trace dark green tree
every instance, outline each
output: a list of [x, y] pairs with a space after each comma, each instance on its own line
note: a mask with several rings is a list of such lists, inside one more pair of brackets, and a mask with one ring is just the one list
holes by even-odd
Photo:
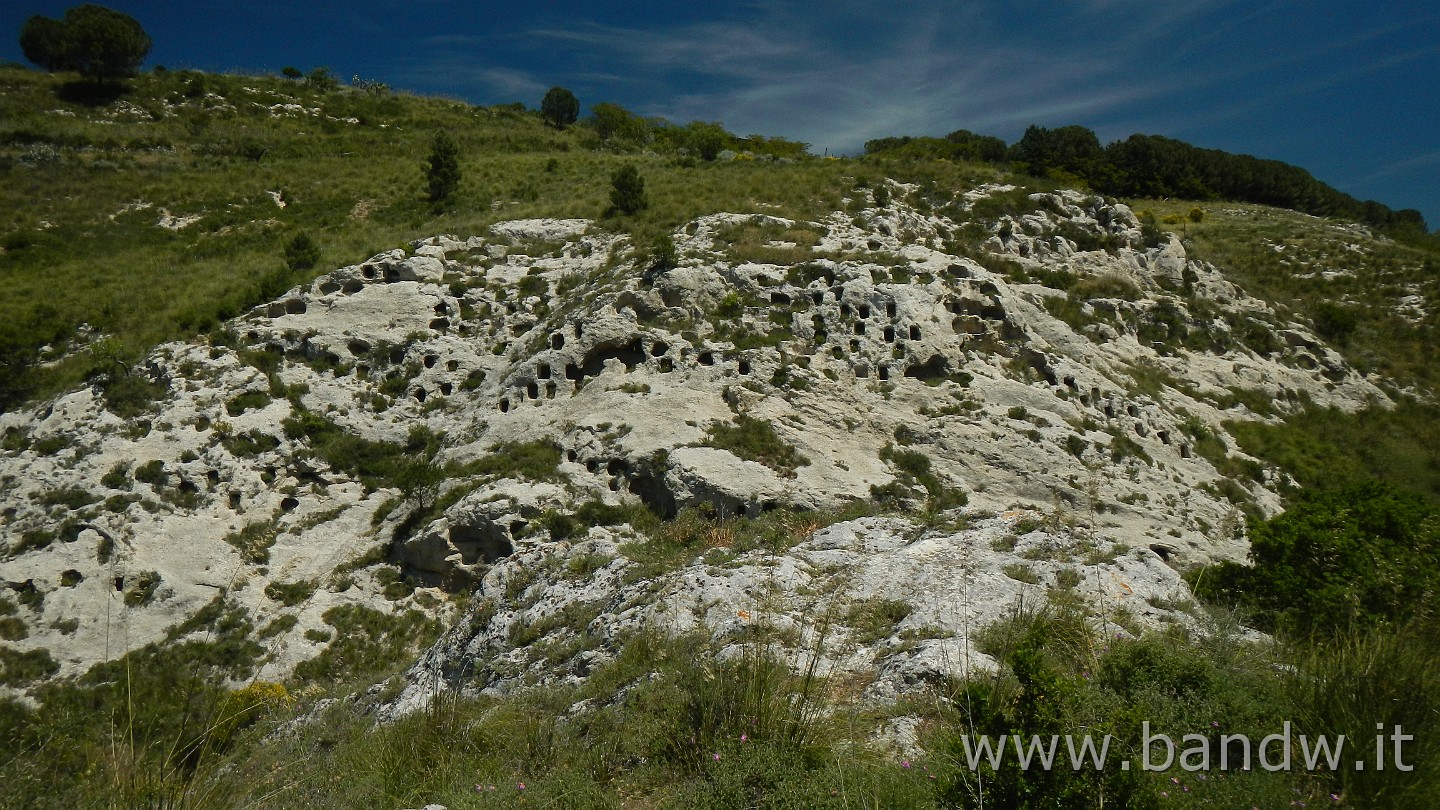
[[570, 90], [557, 86], [550, 89], [543, 98], [541, 106], [542, 117], [549, 123], [557, 128], [562, 129], [576, 121], [579, 113], [579, 101]]
[[644, 140], [646, 132], [646, 122], [621, 106], [607, 102], [602, 102], [592, 106], [590, 123], [603, 141], [615, 140], [638, 141]]
[[426, 164], [427, 186], [430, 200], [435, 203], [445, 200], [457, 190], [461, 177], [458, 156], [458, 147], [453, 139], [444, 131], [436, 134], [432, 142], [431, 152]]
[[296, 271], [312, 269], [319, 261], [321, 257], [321, 250], [318, 244], [307, 234], [302, 232], [293, 237], [287, 244], [285, 251], [287, 265], [292, 271]]
[[612, 187], [610, 196], [613, 208], [623, 214], [632, 215], [648, 207], [648, 200], [646, 196], [643, 179], [633, 165], [626, 165], [612, 175]]
[[34, 15], [28, 19], [21, 29], [18, 42], [26, 59], [50, 72], [70, 69], [69, 56], [65, 25], [61, 21], [39, 15]]
[[152, 48], [152, 41], [136, 19], [130, 16], [99, 5], [85, 4], [67, 11], [64, 19], [70, 51], [70, 58], [77, 70], [87, 78], [98, 81], [111, 81], [134, 76]]
[[695, 121], [687, 125], [685, 141], [687, 146], [693, 150], [701, 159], [708, 161], [715, 160], [718, 155], [728, 144], [731, 139], [730, 135], [719, 123]]
[[1078, 126], [1065, 126], [1053, 130], [1031, 125], [1017, 143], [1010, 148], [1010, 160], [1025, 163], [1030, 174], [1041, 176], [1054, 169], [1086, 177], [1092, 176], [1103, 152], [1097, 136], [1089, 129]]
[[137, 20], [126, 14], [96, 4], [84, 4], [68, 10], [60, 21], [35, 15], [21, 28], [20, 43], [26, 58], [49, 71], [75, 70], [88, 80], [99, 82], [113, 81], [133, 76], [151, 50], [152, 41]]

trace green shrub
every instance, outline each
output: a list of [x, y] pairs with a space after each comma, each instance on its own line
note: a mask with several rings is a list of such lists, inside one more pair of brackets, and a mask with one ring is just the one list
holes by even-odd
[[558, 445], [544, 439], [528, 442], [505, 442], [498, 445], [486, 456], [466, 466], [463, 470], [469, 474], [527, 478], [538, 481], [562, 481], [565, 475], [558, 470], [561, 459], [561, 451]]
[[269, 550], [274, 544], [279, 532], [273, 521], [261, 521], [247, 524], [238, 530], [225, 535], [225, 541], [239, 551], [243, 560], [252, 564], [261, 565], [269, 562]]
[[740, 458], [760, 463], [782, 474], [792, 476], [797, 467], [809, 464], [808, 460], [793, 447], [782, 440], [768, 421], [741, 414], [735, 417], [733, 425], [718, 423], [712, 425], [706, 433], [705, 445], [728, 451]]
[[231, 398], [226, 404], [226, 411], [231, 417], [239, 416], [248, 410], [263, 408], [271, 402], [272, 398], [268, 391], [248, 391]]
[[121, 367], [110, 366], [109, 370], [96, 377], [97, 386], [107, 409], [116, 415], [128, 419], [132, 419], [148, 411], [154, 401], [165, 396], [169, 389], [165, 383], [153, 381], [142, 372]]
[[163, 461], [156, 459], [139, 466], [135, 470], [134, 476], [136, 481], [158, 487], [164, 486], [168, 478]]
[[627, 164], [612, 174], [610, 197], [612, 207], [616, 212], [627, 215], [634, 215], [648, 207], [649, 203], [645, 190], [644, 181], [635, 166]]
[[286, 265], [292, 271], [302, 271], [314, 268], [319, 262], [321, 258], [321, 248], [307, 233], [301, 232], [288, 241], [285, 248]]
[[338, 605], [327, 610], [321, 618], [336, 630], [334, 641], [317, 657], [300, 663], [295, 669], [294, 678], [299, 683], [352, 683], [380, 677], [403, 665], [406, 659], [425, 647], [438, 632], [438, 624], [417, 610], [391, 614], [356, 604]]
[[0, 616], [0, 640], [15, 641], [22, 640], [28, 637], [29, 633], [28, 628], [23, 619], [12, 615]]
[[272, 582], [266, 585], [264, 591], [267, 597], [288, 607], [299, 604], [309, 599], [315, 592], [317, 585], [314, 581], [302, 580], [289, 583]]
[[461, 178], [458, 146], [452, 137], [444, 132], [439, 132], [432, 138], [431, 151], [426, 163], [426, 185], [430, 201], [439, 203], [447, 199], [458, 189]]
[[872, 497], [882, 502], [899, 502], [911, 496], [911, 488], [917, 485], [923, 488], [928, 498], [927, 505], [930, 510], [941, 510], [965, 505], [969, 500], [965, 492], [948, 488], [933, 471], [931, 459], [922, 452], [895, 448], [892, 444], [887, 444], [879, 454], [881, 459], [890, 463], [898, 470], [897, 480], [884, 486], [872, 486]]
[[129, 474], [130, 462], [123, 462], [117, 462], [101, 479], [101, 484], [106, 487], [112, 489], [129, 489]]
[[41, 497], [41, 502], [48, 506], [63, 506], [70, 510], [75, 511], [102, 500], [102, 496], [91, 493], [79, 487], [71, 486], [48, 491]]
[[26, 686], [34, 682], [49, 678], [59, 671], [59, 665], [52, 657], [47, 649], [39, 649], [21, 652], [8, 647], [0, 647], [0, 684], [17, 687]]
[[539, 519], [539, 523], [548, 530], [553, 540], [564, 540], [582, 536], [593, 526], [610, 526], [628, 523], [636, 527], [653, 525], [653, 517], [641, 506], [634, 504], [610, 505], [598, 500], [591, 500], [582, 504], [574, 510], [573, 515], [554, 510], [547, 510]]
[[1317, 334], [1327, 340], [1342, 346], [1346, 345], [1359, 324], [1359, 318], [1353, 309], [1327, 301], [1316, 304], [1311, 312]]
[[907, 601], [873, 597], [851, 604], [845, 616], [845, 623], [852, 629], [855, 641], [862, 644], [868, 644], [888, 637], [894, 633], [897, 625], [913, 612], [913, 606]]
[[1192, 575], [1198, 593], [1208, 598], [1232, 601], [1257, 611], [1255, 620], [1265, 627], [1303, 635], [1316, 632], [1325, 634], [1428, 615], [1433, 594], [1440, 593], [1440, 511], [1419, 497], [1373, 482], [1332, 491], [1302, 492], [1287, 511], [1268, 520], [1250, 519], [1251, 565], [1225, 563]]
[[740, 317], [744, 311], [744, 304], [743, 300], [737, 292], [731, 291], [724, 296], [717, 305], [715, 312], [718, 317], [728, 319], [732, 319]]
[[1125, 435], [1113, 435], [1109, 446], [1112, 462], [1119, 463], [1130, 457], [1141, 459], [1148, 465], [1153, 465], [1153, 459], [1143, 447], [1137, 442]]
[[240, 458], [252, 458], [265, 453], [275, 451], [280, 445], [280, 440], [276, 437], [258, 431], [252, 430], [241, 434], [223, 437], [221, 443], [232, 454]]

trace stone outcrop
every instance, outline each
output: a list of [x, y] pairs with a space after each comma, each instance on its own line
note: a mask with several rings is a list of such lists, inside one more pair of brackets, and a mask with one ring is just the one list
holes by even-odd
[[[583, 542], [541, 543], [492, 566], [476, 591], [474, 608], [423, 657], [407, 676], [408, 687], [383, 709], [390, 718], [421, 708], [440, 689], [468, 694], [501, 694], [521, 686], [574, 681], [609, 659], [623, 639], [642, 630], [670, 634], [698, 631], [714, 636], [724, 650], [765, 635], [788, 640], [774, 645], [799, 670], [817, 656], [816, 673], [862, 680], [867, 700], [884, 704], [947, 678], [998, 667], [976, 641], [985, 629], [1022, 611], [1040, 609], [1051, 592], [1063, 592], [1091, 611], [1091, 621], [1108, 637], [1175, 625], [1200, 633], [1210, 631], [1182, 579], [1153, 551], [1075, 534], [1057, 523], [1039, 525], [1040, 514], [1016, 510], [977, 519], [958, 514], [955, 522], [928, 528], [900, 518], [869, 518], [840, 522], [801, 536], [789, 551], [736, 553], [721, 543], [701, 559], [658, 577], [638, 576], [619, 546], [642, 538], [596, 528]], [[869, 618], [886, 602], [891, 618], [877, 627]]]
[[[358, 603], [396, 610], [433, 588], [470, 589], [553, 551], [547, 519], [586, 503], [643, 504], [664, 518], [690, 508], [751, 516], [780, 507], [817, 510], [882, 496], [898, 509], [944, 493], [981, 524], [1015, 508], [1068, 517], [1098, 544], [1132, 548], [1083, 580], [1131, 577], [1181, 588], [1163, 567], [1244, 556], [1239, 505], [1261, 514], [1277, 511], [1279, 473], [1254, 463], [1255, 478], [1225, 480], [1213, 464], [1215, 450], [1240, 456], [1223, 420], [1261, 418], [1236, 402], [1268, 397], [1280, 412], [1301, 399], [1352, 410], [1385, 398], [1319, 339], [1228, 282], [1220, 269], [1188, 259], [1180, 242], [1145, 248], [1137, 220], [1124, 206], [1074, 192], [1034, 195], [1035, 212], [994, 222], [985, 238], [962, 245], [959, 223], [897, 203], [809, 223], [737, 213], [701, 217], [673, 233], [678, 266], [651, 266], [623, 236], [581, 219], [500, 222], [482, 236], [436, 236], [329, 273], [236, 320], [213, 339], [159, 346], [144, 368], [170, 392], [141, 417], [121, 420], [88, 387], [0, 418], [4, 584], [25, 599], [26, 637], [7, 642], [20, 650], [49, 649], [65, 676], [165, 635], [222, 593], [262, 624], [295, 617], [271, 637], [261, 677], [279, 678], [324, 646], [310, 634], [331, 606]], [[417, 425], [443, 438], [431, 464], [458, 471], [425, 500], [318, 454], [315, 419], [342, 434], [403, 447]], [[965, 532], [900, 545], [898, 524], [876, 524], [894, 571], [912, 554], [961, 555]], [[496, 460], [522, 446], [550, 446], [560, 461], [542, 477]], [[932, 639], [903, 661], [880, 657], [895, 690], [919, 656], [959, 653], [961, 641]], [[717, 438], [743, 417], [768, 426], [768, 450]], [[1241, 340], [1213, 310], [1237, 314], [1274, 339], [1262, 352]], [[835, 549], [824, 546], [852, 528], [816, 535], [793, 561], [795, 576]], [[266, 595], [267, 585], [312, 582], [315, 595], [293, 606]], [[422, 587], [410, 596], [386, 598], [385, 564]], [[992, 576], [970, 582], [994, 602], [1025, 589]], [[708, 598], [733, 585], [685, 580], [682, 571], [665, 581]], [[846, 593], [880, 595], [894, 580], [877, 573]], [[897, 456], [924, 459], [930, 478], [919, 481]], [[766, 250], [748, 254], [731, 244], [741, 232]], [[614, 543], [617, 529], [598, 529], [584, 543]], [[963, 614], [978, 590], [949, 594]], [[913, 614], [954, 630], [926, 605]], [[583, 587], [604, 590], [608, 566]], [[653, 615], [651, 605], [634, 607], [632, 624]], [[813, 248], [785, 236], [791, 232], [813, 235]], [[1175, 336], [1207, 334], [1206, 346]], [[969, 192], [969, 205], [998, 189]]]

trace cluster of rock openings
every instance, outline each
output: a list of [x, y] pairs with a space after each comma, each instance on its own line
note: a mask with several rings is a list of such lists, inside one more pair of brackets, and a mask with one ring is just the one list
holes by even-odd
[[[1132, 420], [1131, 427], [1136, 435], [1145, 438], [1153, 433], [1156, 439], [1166, 446], [1172, 445], [1172, 436], [1169, 430], [1155, 426], [1156, 409], [1152, 406], [1126, 401], [1117, 394], [1102, 391], [1097, 385], [1084, 391], [1073, 375], [1064, 374], [1056, 369], [1056, 361], [1039, 352], [1030, 351], [1025, 354], [1026, 363], [1056, 392], [1063, 390], [1078, 400], [1082, 405], [1093, 409], [1107, 420], [1115, 420], [1127, 417]], [[1184, 459], [1192, 458], [1192, 449], [1189, 443], [1183, 440], [1178, 442], [1178, 454]]]

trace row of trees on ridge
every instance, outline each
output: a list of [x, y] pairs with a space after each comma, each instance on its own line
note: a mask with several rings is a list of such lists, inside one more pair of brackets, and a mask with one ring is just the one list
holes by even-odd
[[1388, 231], [1425, 233], [1428, 228], [1420, 211], [1412, 209], [1395, 210], [1375, 201], [1361, 201], [1314, 178], [1307, 170], [1283, 162], [1203, 148], [1163, 136], [1136, 134], [1103, 147], [1094, 131], [1079, 125], [1052, 129], [1031, 125], [1017, 142], [1008, 146], [999, 138], [958, 130], [944, 137], [893, 137], [871, 140], [864, 145], [867, 154], [912, 158], [938, 158], [1005, 163], [1033, 175], [1081, 179], [1098, 192], [1124, 197], [1177, 198], [1202, 200], [1225, 199], [1288, 208], [1320, 216], [1331, 216], [1363, 222]]

